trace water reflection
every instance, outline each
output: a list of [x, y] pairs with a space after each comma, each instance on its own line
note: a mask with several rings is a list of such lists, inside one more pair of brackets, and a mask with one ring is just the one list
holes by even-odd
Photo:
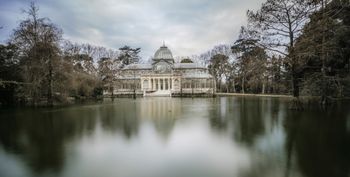
[[[338, 111], [322, 112], [309, 111], [302, 113], [289, 113], [285, 123], [286, 125], [287, 141], [286, 148], [289, 155], [295, 152], [295, 156], [298, 166], [304, 175], [310, 177], [319, 177], [334, 176], [345, 177], [349, 176], [350, 154], [350, 135], [347, 131], [346, 122], [348, 113], [337, 110]], [[297, 121], [294, 117], [298, 117]]]
[[0, 110], [0, 176], [60, 176], [64, 177], [94, 176], [157, 177], [198, 176], [205, 177], [218, 176], [222, 177], [231, 176], [253, 177], [270, 176], [300, 176], [304, 177], [333, 176], [345, 177], [349, 176], [350, 159], [350, 131], [349, 127], [350, 115], [345, 103], [325, 112], [315, 110], [300, 112], [289, 111], [285, 100], [266, 98], [221, 97], [223, 98], [189, 99], [167, 98], [119, 99], [112, 102], [97, 104], [48, 109]]
[[139, 124], [139, 119], [138, 115], [139, 107], [136, 103], [135, 101], [124, 99], [126, 100], [119, 100], [114, 103], [116, 104], [113, 104], [99, 105], [98, 110], [97, 108], [98, 113], [97, 117], [99, 121], [98, 123], [101, 124], [102, 128], [104, 131], [108, 131], [111, 133], [119, 133], [123, 134], [126, 138], [130, 138], [133, 136], [137, 136]]
[[156, 130], [164, 139], [166, 139], [170, 136], [171, 132], [172, 131], [175, 124], [176, 119], [179, 119], [182, 113], [182, 108], [181, 99], [173, 99], [169, 100], [168, 98], [163, 98], [159, 97], [161, 98], [153, 98], [145, 99], [140, 102], [140, 107], [139, 116], [144, 120], [153, 123]]
[[95, 124], [95, 112], [92, 110], [87, 110], [84, 112], [79, 113], [76, 111], [68, 110], [64, 112], [59, 111], [39, 110], [35, 111], [31, 110], [23, 110], [21, 111], [17, 111], [13, 114], [7, 112], [1, 115], [0, 124], [0, 140], [2, 147], [4, 150], [20, 156], [24, 163], [30, 167], [34, 173], [38, 174], [46, 172], [51, 173], [57, 173], [61, 171], [65, 160], [64, 157], [65, 151], [64, 146], [66, 142], [72, 139], [76, 136], [78, 137], [82, 135], [91, 133]]

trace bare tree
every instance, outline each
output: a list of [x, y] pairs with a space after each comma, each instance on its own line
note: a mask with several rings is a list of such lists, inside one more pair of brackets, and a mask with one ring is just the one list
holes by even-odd
[[267, 63], [267, 55], [264, 49], [258, 45], [258, 39], [255, 31], [247, 29], [246, 27], [242, 27], [240, 31], [239, 37], [231, 48], [233, 53], [237, 57], [235, 64], [238, 71], [238, 75], [241, 81], [241, 89], [242, 93], [245, 93], [246, 89], [250, 87], [250, 90], [254, 90], [255, 92], [261, 88], [261, 93], [265, 93], [267, 69], [266, 67]]
[[292, 77], [292, 90], [293, 96], [297, 98], [299, 95], [299, 85], [300, 71], [298, 67], [303, 61], [298, 60], [295, 54], [294, 50], [295, 42], [302, 32], [304, 24], [308, 22], [308, 18], [310, 13], [315, 9], [307, 1], [303, 0], [267, 0], [257, 12], [249, 11], [247, 12], [249, 23], [253, 25], [262, 32], [262, 41], [258, 43], [264, 48], [277, 53], [285, 57], [287, 68], [290, 72]]
[[[38, 14], [39, 8], [32, 2], [27, 10], [24, 11], [28, 18], [22, 21], [21, 20], [19, 27], [14, 30], [11, 40], [11, 42], [17, 46], [22, 57], [23, 75], [25, 82], [31, 83], [25, 90], [32, 97], [34, 105], [38, 103], [38, 99], [43, 95], [46, 95], [48, 105], [53, 105], [53, 89], [55, 69], [53, 66], [58, 60], [60, 50], [59, 46], [59, 42], [62, 38], [62, 31], [55, 26], [48, 18], [40, 18]], [[46, 94], [42, 94], [43, 91], [46, 87]]]
[[101, 57], [98, 62], [98, 71], [100, 79], [102, 83], [102, 87], [109, 89], [107, 90], [111, 93], [112, 99], [114, 96], [114, 83], [116, 79], [121, 68], [121, 61], [118, 59], [119, 53], [117, 50], [108, 49], [101, 47], [99, 53], [101, 53], [100, 57]]
[[215, 79], [217, 87], [217, 89], [221, 91], [222, 87], [222, 78], [226, 75], [224, 75], [227, 70], [227, 68], [229, 65], [228, 57], [225, 55], [220, 54], [216, 54], [211, 58], [209, 66], [208, 66], [210, 74], [212, 74], [212, 75]]

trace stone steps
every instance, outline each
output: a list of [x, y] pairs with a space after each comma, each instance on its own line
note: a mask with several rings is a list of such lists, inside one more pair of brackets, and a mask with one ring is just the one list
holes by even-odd
[[171, 90], [157, 90], [157, 91], [150, 93], [144, 93], [144, 96], [147, 97], [170, 97], [171, 95]]

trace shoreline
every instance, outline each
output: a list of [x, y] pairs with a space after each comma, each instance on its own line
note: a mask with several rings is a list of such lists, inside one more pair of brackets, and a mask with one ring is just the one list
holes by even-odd
[[215, 96], [240, 96], [244, 97], [242, 96], [258, 97], [267, 97], [282, 98], [293, 98], [293, 96], [291, 95], [282, 95], [266, 94], [251, 94], [235, 93], [215, 93]]
[[[233, 93], [215, 93], [215, 96], [224, 97], [224, 96], [228, 96], [249, 97], [261, 97], [278, 98], [291, 98], [289, 99], [295, 98], [291, 95], [287, 95], [271, 94], [253, 94]], [[313, 100], [318, 99], [321, 97], [319, 96], [299, 96], [299, 100], [300, 99], [304, 101], [309, 101]], [[334, 101], [350, 100], [350, 97], [345, 97], [341, 98], [329, 98]]]

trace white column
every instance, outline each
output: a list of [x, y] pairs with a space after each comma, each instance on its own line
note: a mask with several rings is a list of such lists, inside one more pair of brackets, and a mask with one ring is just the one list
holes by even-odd
[[172, 85], [172, 91], [174, 87], [174, 78], [171, 79]]
[[157, 82], [158, 80], [158, 86], [157, 90], [160, 90], [160, 79], [158, 77]]
[[168, 90], [171, 90], [170, 83], [170, 78], [168, 78], [167, 82], [168, 80]]
[[163, 79], [163, 83], [164, 87], [163, 85], [163, 90], [164, 90], [168, 89], [166, 87], [166, 78]]
[[154, 86], [153, 84], [153, 89], [156, 90], [157, 89], [156, 86], [156, 80], [157, 79], [153, 78], [153, 82]]
[[152, 90], [155, 90], [156, 89], [156, 85], [155, 81], [156, 81], [153, 77], [152, 81], [153, 79], [153, 83]]
[[142, 91], [143, 89], [143, 85], [144, 79], [140, 79], [141, 83], [140, 82], [141, 88]]
[[151, 83], [152, 85], [151, 81], [151, 78], [148, 78], [148, 84], [149, 82], [148, 86], [148, 90], [151, 90], [152, 88]]
[[162, 81], [163, 89], [163, 90], [167, 89], [164, 87], [166, 86], [165, 83], [165, 79], [164, 77]]

